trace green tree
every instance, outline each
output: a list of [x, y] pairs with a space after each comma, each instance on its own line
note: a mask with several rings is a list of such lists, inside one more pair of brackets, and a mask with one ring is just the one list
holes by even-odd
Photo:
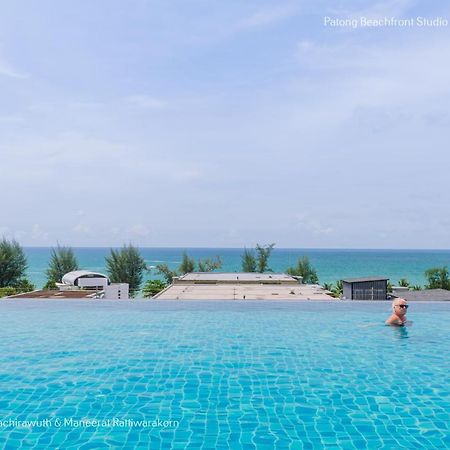
[[207, 258], [203, 260], [198, 260], [198, 270], [201, 272], [209, 272], [213, 271], [222, 267], [222, 261], [219, 255], [214, 258], [212, 259]]
[[336, 283], [336, 285], [332, 291], [334, 295], [336, 298], [340, 298], [343, 294], [343, 282], [342, 280], [338, 280]]
[[[179, 270], [171, 270], [167, 264], [160, 264], [156, 266], [156, 270], [158, 274], [162, 276], [164, 280], [167, 285], [172, 284], [174, 277], [178, 277], [188, 273], [194, 272], [196, 264], [194, 260], [188, 256], [186, 252], [183, 253], [182, 261], [178, 269]], [[197, 264], [200, 272], [209, 272], [219, 268], [222, 266], [222, 259], [218, 256], [212, 259], [198, 260]]]
[[2, 298], [17, 294], [18, 293], [15, 287], [0, 287], [0, 298]]
[[189, 273], [194, 272], [195, 270], [195, 261], [189, 257], [187, 253], [183, 251], [182, 259], [181, 263], [178, 269], [178, 272], [183, 275]]
[[257, 272], [262, 273], [266, 272], [267, 271], [271, 271], [271, 270], [268, 265], [268, 261], [275, 245], [275, 243], [274, 243], [266, 245], [262, 246], [261, 247], [258, 243], [256, 246], [256, 250], [257, 256], [256, 260], [257, 264]]
[[398, 286], [401, 287], [409, 287], [410, 285], [409, 281], [407, 279], [403, 278], [401, 278], [398, 282]]
[[343, 284], [341, 280], [337, 281], [335, 286], [333, 283], [325, 283], [322, 285], [324, 289], [330, 292], [333, 297], [338, 298], [343, 294]]
[[333, 290], [335, 289], [335, 285], [334, 287], [333, 283], [323, 283], [322, 285], [323, 289], [332, 293], [333, 295]]
[[448, 269], [446, 266], [438, 268], [431, 268], [425, 271], [425, 276], [429, 282], [425, 287], [428, 289], [445, 289], [450, 290], [450, 281]]
[[151, 298], [152, 297], [167, 287], [167, 284], [160, 280], [148, 280], [145, 284], [142, 291], [143, 293], [143, 297], [147, 298]]
[[160, 264], [156, 266], [156, 269], [157, 273], [161, 275], [164, 279], [167, 285], [168, 284], [172, 284], [174, 276], [175, 278], [179, 274], [175, 271], [170, 269], [167, 264]]
[[388, 293], [392, 293], [393, 291], [393, 286], [391, 282], [389, 280], [387, 283], [387, 291]]
[[416, 285], [411, 286], [411, 289], [414, 291], [418, 291], [422, 290], [422, 286], [418, 284], [414, 284]]
[[57, 282], [51, 281], [47, 281], [43, 287], [44, 290], [56, 290], [58, 289], [56, 283]]
[[47, 283], [54, 283], [61, 282], [63, 276], [67, 273], [76, 270], [79, 268], [77, 260], [72, 248], [68, 247], [63, 247], [58, 244], [57, 247], [52, 249], [51, 256], [48, 267], [46, 271], [47, 279]]
[[296, 266], [288, 268], [286, 272], [290, 275], [297, 276], [301, 276], [303, 279], [303, 283], [310, 284], [319, 284], [319, 279], [316, 271], [311, 264], [307, 256], [303, 256], [302, 258], [299, 258]]
[[143, 280], [143, 273], [147, 270], [147, 266], [138, 249], [130, 244], [125, 246], [120, 250], [111, 249], [110, 256], [105, 257], [106, 264], [106, 268], [110, 281], [114, 283], [128, 283], [131, 295], [134, 296], [139, 290]]
[[256, 272], [257, 264], [256, 259], [253, 252], [252, 251], [245, 248], [242, 257], [242, 271], [245, 272]]
[[15, 240], [9, 241], [4, 238], [0, 241], [0, 287], [15, 287], [19, 285], [21, 281], [25, 278], [25, 274], [28, 266], [26, 257], [19, 243]]
[[21, 279], [21, 281], [20, 279], [15, 288], [16, 288], [17, 293], [21, 293], [34, 291], [36, 287], [35, 286], [35, 285], [25, 278]]

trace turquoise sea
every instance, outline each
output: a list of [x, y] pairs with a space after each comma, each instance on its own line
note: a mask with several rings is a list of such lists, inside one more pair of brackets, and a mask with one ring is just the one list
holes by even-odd
[[[275, 248], [270, 259], [270, 267], [274, 272], [285, 271], [287, 267], [294, 265], [299, 257], [307, 255], [318, 272], [320, 282], [335, 282], [341, 278], [377, 275], [389, 277], [394, 285], [401, 278], [406, 278], [413, 284], [425, 284], [424, 271], [431, 267], [450, 265], [450, 250], [383, 250], [309, 249], [279, 249]], [[174, 269], [179, 265], [184, 249], [194, 259], [213, 257], [217, 255], [221, 257], [223, 261], [222, 271], [241, 271], [241, 256], [244, 249], [216, 248], [140, 248], [141, 253], [150, 267], [164, 262]], [[50, 256], [50, 248], [29, 247], [25, 249], [29, 264], [28, 274], [33, 283], [40, 287], [46, 282], [45, 272]], [[110, 253], [110, 248], [74, 248], [81, 268], [103, 272], [105, 268], [105, 256]], [[145, 277], [150, 279], [159, 277], [153, 269]]]
[[405, 328], [386, 327], [383, 323], [389, 312], [389, 305], [384, 302], [302, 302], [265, 301], [191, 302], [139, 301], [1, 300], [0, 305], [0, 447], [7, 449], [209, 449], [254, 450], [289, 449], [345, 450], [380, 449], [450, 449], [450, 360], [447, 355], [450, 336], [450, 304], [414, 302], [407, 312], [413, 326]]

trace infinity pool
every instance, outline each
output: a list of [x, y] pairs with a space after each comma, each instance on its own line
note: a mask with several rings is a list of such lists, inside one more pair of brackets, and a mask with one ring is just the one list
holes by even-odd
[[450, 304], [412, 303], [408, 315], [415, 323], [409, 328], [387, 328], [382, 324], [389, 312], [389, 303], [349, 302], [332, 303], [290, 302], [200, 302], [106, 301], [0, 300], [0, 446], [11, 448], [64, 448], [81, 449], [106, 448], [280, 449], [449, 448], [450, 400]]

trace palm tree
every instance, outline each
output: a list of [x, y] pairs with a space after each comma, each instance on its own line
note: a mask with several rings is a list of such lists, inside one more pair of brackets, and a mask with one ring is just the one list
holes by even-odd
[[446, 266], [442, 267], [433, 268], [426, 270], [425, 275], [429, 283], [425, 286], [427, 289], [445, 289], [450, 290], [450, 281], [448, 268]]
[[398, 282], [398, 286], [401, 287], [409, 287], [410, 284], [407, 279], [403, 278], [401, 278]]
[[332, 291], [333, 293], [336, 298], [340, 298], [343, 294], [343, 282], [342, 280], [338, 280], [336, 283], [336, 285]]

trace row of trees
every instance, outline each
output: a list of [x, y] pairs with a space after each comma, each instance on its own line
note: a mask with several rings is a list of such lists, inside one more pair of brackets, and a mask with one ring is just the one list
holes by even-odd
[[[433, 289], [443, 289], [450, 290], [450, 277], [448, 268], [445, 266], [441, 267], [431, 268], [425, 271], [425, 276], [427, 283], [423, 287], [418, 284], [412, 285], [407, 279], [403, 278], [398, 281], [397, 286], [406, 287], [412, 290]], [[392, 286], [389, 282], [388, 289], [392, 290]]]
[[[269, 258], [275, 244], [271, 244], [264, 246], [257, 244], [255, 251], [245, 249], [242, 258], [242, 270], [245, 272], [266, 272], [271, 271], [268, 264]], [[411, 290], [434, 289], [443, 289], [450, 290], [450, 279], [448, 267], [441, 267], [431, 268], [425, 271], [425, 277], [427, 282], [423, 287], [418, 284], [413, 285], [409, 283], [407, 279], [403, 278], [398, 281], [397, 286], [409, 287]], [[316, 270], [311, 264], [307, 256], [300, 257], [295, 266], [287, 268], [286, 273], [295, 276], [301, 276], [304, 283], [315, 284], [319, 284], [319, 278]], [[335, 284], [331, 283], [324, 283], [322, 287], [331, 292], [333, 296], [340, 297], [343, 293], [343, 284], [342, 280], [338, 280]], [[392, 284], [388, 282], [388, 291], [392, 292]]]
[[[141, 288], [145, 272], [150, 270], [138, 249], [130, 244], [124, 246], [119, 250], [111, 249], [110, 254], [105, 259], [106, 271], [112, 283], [126, 282], [130, 285], [130, 294], [135, 295]], [[0, 294], [6, 295], [33, 290], [34, 286], [26, 279], [26, 272], [28, 265], [25, 254], [19, 244], [15, 241], [8, 241], [3, 238], [0, 243]], [[191, 258], [185, 251], [182, 256], [182, 261], [177, 269], [172, 269], [166, 264], [160, 264], [155, 267], [162, 280], [148, 280], [144, 286], [142, 294], [146, 297], [151, 297], [173, 282], [174, 277], [178, 277], [195, 271], [208, 272], [216, 270], [222, 267], [222, 259], [218, 257], [195, 260]], [[80, 268], [74, 251], [69, 247], [58, 246], [52, 250], [50, 260], [46, 271], [47, 282], [44, 287], [49, 289], [56, 288], [56, 283], [61, 281], [64, 274]], [[245, 249], [241, 257], [242, 271], [262, 273], [273, 271], [269, 266], [269, 259], [276, 244], [261, 245], [257, 244], [255, 249]], [[319, 284], [319, 278], [316, 270], [311, 264], [307, 256], [300, 257], [295, 265], [286, 269], [286, 273], [303, 278], [303, 283], [314, 284]], [[429, 269], [424, 273], [428, 282], [424, 287], [428, 289], [442, 288], [450, 290], [450, 279], [447, 267]], [[335, 284], [325, 283], [323, 287], [338, 297], [342, 295], [343, 287], [341, 280]], [[412, 285], [404, 278], [398, 281], [398, 286], [406, 286], [415, 291], [423, 288], [419, 285]]]
[[[149, 270], [145, 261], [140, 254], [139, 249], [131, 245], [127, 245], [119, 250], [111, 249], [110, 255], [105, 258], [106, 271], [111, 282], [128, 282], [132, 296], [136, 294], [141, 288], [145, 272]], [[25, 277], [28, 264], [23, 250], [17, 242], [3, 239], [0, 244], [0, 288], [9, 288], [8, 295], [21, 291], [29, 291], [35, 288]], [[149, 280], [145, 285], [143, 291], [144, 296], [152, 296], [173, 282], [174, 277], [178, 277], [195, 271], [208, 272], [216, 270], [222, 267], [222, 259], [218, 256], [211, 258], [201, 259], [194, 261], [185, 251], [182, 256], [182, 261], [177, 269], [172, 269], [166, 264], [160, 264], [155, 267], [162, 280]], [[47, 281], [44, 288], [49, 289], [56, 289], [56, 283], [61, 282], [63, 275], [69, 272], [80, 269], [80, 265], [72, 248], [58, 245], [52, 249], [48, 266], [46, 271]], [[247, 272], [271, 272], [269, 265], [269, 259], [275, 244], [263, 245], [257, 244], [254, 250], [245, 249], [242, 258], [242, 271]], [[297, 276], [302, 276], [305, 283], [318, 283], [318, 275], [306, 256], [298, 260], [297, 266], [287, 268], [287, 273]]]
[[[28, 292], [34, 290], [35, 286], [25, 277], [28, 266], [26, 255], [17, 241], [9, 241], [4, 238], [0, 242], [0, 296], [11, 295], [21, 292]], [[127, 282], [130, 286], [130, 291], [132, 295], [139, 291], [142, 284], [144, 273], [148, 268], [138, 249], [130, 244], [119, 250], [111, 249], [110, 255], [105, 258], [106, 270], [111, 282]], [[44, 288], [49, 289], [56, 288], [56, 283], [61, 282], [63, 275], [71, 271], [78, 270], [80, 267], [73, 251], [70, 247], [64, 247], [59, 245], [52, 250], [50, 260], [46, 271], [47, 281]]]
[[188, 256], [187, 252], [183, 252], [182, 256], [182, 260], [178, 268], [174, 270], [169, 268], [168, 264], [160, 264], [156, 266], [157, 273], [161, 275], [167, 284], [171, 284], [174, 277], [178, 277], [195, 271], [204, 272], [210, 272], [222, 267], [222, 259], [218, 256], [212, 258], [200, 259], [196, 261]]
[[[272, 272], [269, 266], [269, 259], [276, 244], [272, 243], [267, 245], [260, 246], [262, 245], [257, 244], [255, 250], [244, 249], [244, 252], [241, 258], [242, 260], [242, 272], [256, 272], [261, 273], [268, 272]], [[311, 264], [307, 256], [300, 257], [295, 265], [286, 269], [286, 273], [287, 273], [293, 276], [298, 276], [303, 278], [303, 282], [311, 284], [315, 284], [319, 283], [317, 272]]]
[[[105, 257], [106, 271], [111, 282], [116, 283], [125, 282], [129, 284], [130, 292], [133, 295], [139, 291], [142, 284], [144, 274], [148, 269], [145, 261], [140, 254], [139, 249], [131, 245], [125, 245], [122, 249], [118, 250], [111, 249], [109, 256]], [[79, 270], [80, 266], [71, 247], [63, 247], [58, 244], [56, 248], [52, 249], [50, 261], [46, 272], [47, 278], [47, 282], [45, 288], [51, 289], [56, 287], [56, 283], [61, 281], [64, 274], [72, 271]]]

